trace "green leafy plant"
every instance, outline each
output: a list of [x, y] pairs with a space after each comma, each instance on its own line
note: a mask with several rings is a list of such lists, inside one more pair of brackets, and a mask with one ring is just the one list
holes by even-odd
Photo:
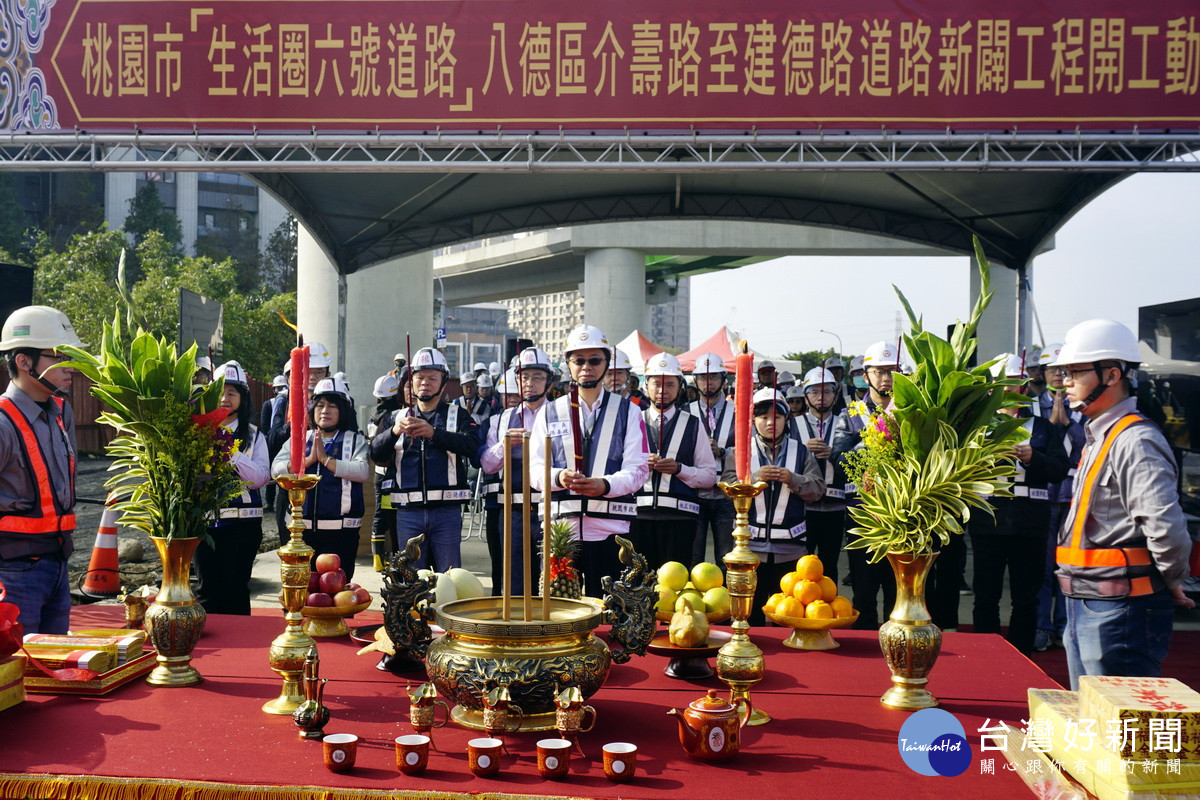
[[999, 414], [1002, 408], [1023, 404], [1021, 397], [1004, 389], [1016, 382], [992, 376], [994, 360], [972, 368], [969, 364], [977, 346], [976, 329], [993, 295], [990, 285], [990, 266], [976, 237], [974, 245], [981, 276], [981, 289], [968, 322], [957, 322], [948, 342], [925, 329], [901, 291], [894, 287], [909, 317], [911, 329], [902, 339], [915, 369], [911, 375], [895, 374], [890, 409], [869, 416], [861, 404], [858, 412], [865, 416], [864, 447], [847, 455], [846, 472], [859, 488], [861, 504], [850, 509], [855, 538], [846, 547], [868, 550], [872, 563], [881, 560], [888, 552], [927, 554], [948, 543], [950, 535], [961, 534], [973, 508], [992, 514], [987, 496], [1010, 496], [1008, 478], [1015, 474], [1012, 449], [1023, 437], [1022, 420]]
[[128, 343], [122, 335], [120, 314], [110, 323], [105, 323], [98, 355], [73, 347], [59, 348], [74, 359], [63, 366], [73, 366], [92, 381], [91, 393], [106, 406], [98, 421], [112, 426], [120, 435], [106, 447], [115, 460], [110, 470], [115, 473], [106, 483], [126, 524], [152, 535], [168, 538], [192, 538], [204, 536], [212, 514], [244, 489], [229, 458], [236, 445], [230, 433], [219, 425], [226, 412], [218, 407], [224, 388], [222, 378], [206, 385], [194, 385], [196, 346], [179, 356], [167, 338], [157, 338], [139, 328]]

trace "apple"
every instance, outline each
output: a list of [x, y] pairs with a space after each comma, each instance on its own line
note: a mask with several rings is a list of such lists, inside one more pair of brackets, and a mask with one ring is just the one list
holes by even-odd
[[663, 564], [658, 570], [657, 574], [659, 583], [677, 592], [683, 589], [688, 580], [688, 571], [686, 566], [679, 562], [671, 561]]
[[356, 593], [352, 591], [343, 590], [336, 593], [333, 597], [333, 605], [337, 607], [346, 607], [355, 605], [358, 601], [356, 599]]
[[321, 590], [331, 595], [336, 594], [344, 589], [346, 582], [344, 575], [339, 569], [334, 571], [322, 573], [319, 578], [319, 583]]
[[341, 557], [334, 553], [324, 553], [316, 556], [315, 563], [316, 570], [320, 573], [327, 573], [341, 568]]
[[372, 597], [369, 591], [363, 587], [359, 587], [352, 591], [354, 591], [356, 603], [371, 602]]
[[344, 587], [345, 590], [353, 591], [361, 588], [360, 584], [353, 582], [347, 582]]
[[320, 575], [318, 572], [310, 571], [308, 582], [308, 592], [313, 593], [321, 591], [319, 583]]
[[720, 569], [714, 563], [702, 562], [693, 567], [690, 574], [692, 583], [696, 589], [702, 593], [723, 585], [724, 579]]
[[308, 595], [305, 604], [310, 607], [330, 607], [334, 605], [334, 600], [330, 595], [322, 592], [315, 592]]
[[728, 614], [731, 607], [731, 599], [727, 588], [723, 586], [718, 586], [712, 588], [705, 592], [702, 598], [709, 613], [715, 613]]

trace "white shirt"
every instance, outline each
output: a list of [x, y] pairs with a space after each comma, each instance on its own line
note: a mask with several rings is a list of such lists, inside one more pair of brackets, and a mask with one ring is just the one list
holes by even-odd
[[[719, 476], [719, 467], [712, 451], [708, 436], [704, 432], [703, 423], [699, 423], [699, 429], [691, 459], [691, 465], [683, 463], [683, 459], [679, 459], [681, 469], [677, 477], [686, 485], [695, 489], [713, 488]], [[657, 408], [651, 407], [645, 411], [646, 424], [652, 428], [658, 427], [660, 413]], [[680, 413], [676, 407], [671, 407], [666, 410], [665, 419], [668, 427], [672, 419]]]

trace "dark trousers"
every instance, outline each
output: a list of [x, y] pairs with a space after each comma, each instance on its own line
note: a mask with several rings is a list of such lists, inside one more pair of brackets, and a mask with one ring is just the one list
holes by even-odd
[[601, 581], [604, 576], [611, 576], [615, 582], [619, 577], [622, 567], [618, 556], [619, 548], [613, 535], [599, 541], [581, 541], [578, 549], [577, 566], [584, 576], [584, 594], [590, 597], [602, 598], [604, 593]]
[[[725, 498], [710, 499], [702, 498], [698, 500], [700, 508], [690, 560], [690, 566], [705, 561], [710, 531], [714, 549], [714, 562], [725, 572], [723, 557], [733, 549], [732, 531], [734, 526], [735, 512], [732, 500]], [[688, 559], [679, 559], [685, 564], [689, 563]]]
[[[503, 584], [503, 508], [488, 508], [485, 512], [485, 523], [486, 539], [491, 565], [492, 591], [494, 595], [501, 596]], [[523, 531], [524, 522], [521, 507], [514, 505], [512, 512], [512, 551], [510, 593], [514, 596], [522, 596], [525, 590], [522, 559], [524, 550]], [[540, 595], [539, 584], [540, 566], [541, 526], [536, 510], [531, 515], [531, 594]]]
[[1046, 537], [1044, 529], [1040, 535], [1026, 535], [1004, 534], [984, 535], [972, 533], [972, 545], [974, 552], [974, 596], [973, 619], [975, 631], [979, 633], [1001, 633], [999, 604], [1003, 593], [1005, 573], [1007, 569], [1012, 610], [1006, 639], [1024, 654], [1033, 652], [1036, 623], [1038, 594], [1044, 573]]
[[355, 570], [355, 561], [358, 549], [360, 529], [356, 527], [351, 529], [314, 531], [309, 529], [305, 530], [302, 535], [304, 542], [314, 549], [314, 553], [311, 564], [315, 565], [316, 556], [327, 553], [332, 553], [338, 555], [341, 561], [341, 568], [346, 574], [348, 582], [352, 580]]
[[761, 626], [767, 624], [763, 608], [768, 598], [773, 594], [780, 591], [780, 582], [783, 576], [795, 569], [798, 556], [794, 556], [781, 561], [776, 560], [780, 556], [764, 553], [758, 553], [761, 560], [756, 572], [756, 585], [748, 621], [751, 626]]
[[[864, 630], [876, 630], [890, 614], [895, 604], [896, 593], [895, 578], [889, 562], [885, 559], [873, 564], [869, 563], [867, 551], [860, 549], [849, 549], [848, 554], [852, 593], [852, 605], [860, 614], [859, 619], [854, 623], [853, 628]], [[881, 617], [879, 607], [879, 597], [882, 591], [883, 612]]]
[[384, 558], [385, 563], [391, 552], [391, 545], [396, 539], [395, 531], [396, 519], [395, 511], [388, 501], [386, 509], [383, 502], [390, 494], [381, 488], [384, 477], [377, 472], [374, 479], [375, 493], [375, 511], [372, 523], [372, 552]]
[[197, 548], [193, 561], [197, 578], [196, 597], [207, 613], [243, 615], [250, 615], [250, 599], [249, 586], [253, 565], [263, 538], [261, 518], [232, 521], [224, 525], [207, 528], [213, 543], [202, 541]]
[[943, 630], [957, 628], [959, 624], [960, 584], [967, 557], [965, 536], [961, 534], [951, 534], [949, 541], [940, 551], [932, 566], [926, 585], [926, 601], [933, 623]]
[[837, 586], [838, 578], [838, 565], [846, 527], [846, 514], [845, 510], [833, 511], [821, 511], [808, 509], [805, 519], [807, 525], [806, 534], [809, 551], [817, 556], [822, 562], [824, 572]]
[[[668, 519], [670, 518], [646, 519], [640, 517], [631, 524], [630, 538], [636, 550], [645, 557], [651, 570], [656, 570], [663, 564], [670, 561], [676, 561], [690, 568], [693, 564], [690, 560], [693, 554], [693, 547], [696, 534], [696, 523], [694, 518]], [[718, 554], [718, 565], [721, 559]]]

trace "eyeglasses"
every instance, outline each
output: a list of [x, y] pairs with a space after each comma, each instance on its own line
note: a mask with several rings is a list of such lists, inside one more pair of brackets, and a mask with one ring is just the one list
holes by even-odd
[[62, 363], [71, 360], [71, 356], [50, 352], [52, 353], [38, 352], [39, 358], [47, 359], [54, 363]]
[[605, 363], [606, 359], [602, 357], [595, 357], [585, 358], [578, 357], [570, 359], [571, 364], [577, 367], [582, 367], [586, 365], [595, 367]]
[[893, 367], [868, 367], [866, 371], [869, 375], [879, 376], [892, 374], [895, 370]]
[[1054, 367], [1047, 370], [1050, 375], [1056, 377], [1065, 382], [1068, 379], [1074, 382], [1079, 374], [1087, 374], [1096, 372], [1094, 368], [1089, 368], [1072, 369], [1065, 367]]
[[835, 388], [827, 385], [823, 385], [821, 386], [814, 386], [805, 390], [805, 394], [814, 395], [831, 395], [835, 394]]

